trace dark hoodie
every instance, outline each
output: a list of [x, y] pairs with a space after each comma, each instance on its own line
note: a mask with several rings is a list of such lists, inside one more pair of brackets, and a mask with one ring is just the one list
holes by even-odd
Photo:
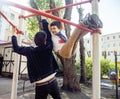
[[53, 46], [52, 40], [51, 39], [51, 35], [49, 31], [46, 27], [48, 24], [46, 20], [42, 20], [43, 25], [43, 29], [47, 34], [47, 38], [46, 42], [47, 41], [45, 45], [43, 45], [36, 47], [31, 47], [33, 46], [27, 47], [19, 46], [17, 42], [17, 40], [15, 36], [12, 36], [12, 43], [14, 52], [18, 53], [19, 54], [23, 55], [27, 57], [27, 65], [29, 77], [31, 83], [32, 83], [36, 81], [40, 80], [46, 77], [55, 72], [56, 72], [57, 69], [58, 71], [58, 66], [56, 61], [54, 57], [52, 52]]

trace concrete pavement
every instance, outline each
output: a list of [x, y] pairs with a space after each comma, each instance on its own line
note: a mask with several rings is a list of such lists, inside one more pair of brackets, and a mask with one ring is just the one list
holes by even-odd
[[[34, 90], [35, 86], [36, 85], [32, 84], [28, 81], [25, 82], [25, 90], [23, 93], [23, 85], [24, 81], [23, 80], [19, 80], [18, 83], [18, 92], [17, 97], [18, 95], [17, 99], [33, 99], [35, 98], [35, 94]], [[13, 79], [9, 78], [0, 77], [0, 99], [10, 99], [11, 95], [12, 80]], [[66, 91], [61, 91], [61, 93], [62, 99], [91, 99], [83, 93], [79, 92], [75, 93], [67, 92], [68, 91], [64, 92]], [[61, 84], [62, 80], [62, 79], [57, 79], [60, 86], [62, 83]], [[52, 99], [51, 96], [47, 96], [49, 97], [46, 99]]]
[[[92, 96], [92, 89], [91, 85], [85, 86], [86, 85], [81, 85], [81, 91], [83, 92], [70, 93], [72, 92], [62, 91], [61, 89], [61, 93], [62, 99], [90, 99]], [[23, 93], [23, 85], [24, 81], [23, 80], [19, 80], [18, 85], [18, 92], [17, 97], [18, 95], [17, 99], [34, 99], [35, 95], [34, 88], [35, 87], [34, 84], [30, 84], [30, 82], [28, 81], [25, 82], [25, 90]], [[12, 79], [10, 78], [0, 77], [0, 99], [10, 99], [11, 93]], [[112, 88], [114, 88], [113, 85], [112, 86], [109, 80], [102, 80], [101, 85], [101, 99], [115, 99], [115, 89]], [[60, 86], [62, 83], [62, 79], [57, 79]], [[52, 99], [51, 96], [48, 96], [48, 99]], [[120, 89], [119, 91], [119, 96], [120, 94]]]

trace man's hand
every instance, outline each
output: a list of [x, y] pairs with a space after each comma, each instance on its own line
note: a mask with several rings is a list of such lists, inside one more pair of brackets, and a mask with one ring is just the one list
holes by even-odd
[[16, 28], [12, 27], [12, 35], [17, 36], [17, 34], [16, 31], [17, 33]]

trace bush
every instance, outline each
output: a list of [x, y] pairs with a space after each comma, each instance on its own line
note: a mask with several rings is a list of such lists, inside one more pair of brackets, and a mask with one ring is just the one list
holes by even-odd
[[87, 58], [85, 62], [86, 68], [86, 75], [87, 79], [91, 79], [92, 77], [92, 58]]
[[[108, 75], [109, 70], [114, 70], [115, 69], [115, 65], [114, 62], [111, 61], [107, 59], [102, 59], [100, 60], [101, 72], [101, 77], [103, 77], [105, 75], [109, 76]], [[92, 77], [92, 58], [86, 58], [85, 62], [86, 68], [86, 75], [87, 79], [91, 79]], [[75, 65], [77, 65], [77, 73], [80, 73], [80, 62], [79, 62]]]
[[104, 77], [102, 76], [107, 75], [108, 77], [108, 73], [110, 70], [114, 70], [115, 69], [115, 65], [114, 62], [111, 61], [107, 59], [101, 59], [100, 63], [101, 67], [101, 77]]
[[58, 59], [56, 55], [55, 54], [57, 62], [57, 63], [59, 67], [59, 71], [58, 71], [56, 76], [58, 77], [63, 76], [63, 69], [60, 59], [59, 61], [59, 57]]
[[[86, 75], [87, 79], [91, 79], [92, 77], [92, 59], [91, 58], [87, 58], [85, 62], [86, 70]], [[80, 71], [80, 62], [79, 60], [76, 64], [77, 68], [77, 73], [80, 74], [81, 74]]]

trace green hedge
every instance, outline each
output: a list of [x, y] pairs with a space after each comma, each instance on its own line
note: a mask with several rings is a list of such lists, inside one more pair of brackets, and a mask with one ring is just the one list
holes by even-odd
[[[114, 70], [115, 69], [115, 65], [114, 61], [113, 61], [106, 59], [102, 59], [100, 60], [101, 72], [101, 77], [105, 76], [103, 75], [108, 75], [109, 70]], [[87, 79], [91, 79], [92, 77], [92, 58], [86, 58], [85, 64], [86, 66], [86, 73]], [[77, 64], [77, 72], [80, 73], [80, 62], [77, 62], [76, 66]]]

